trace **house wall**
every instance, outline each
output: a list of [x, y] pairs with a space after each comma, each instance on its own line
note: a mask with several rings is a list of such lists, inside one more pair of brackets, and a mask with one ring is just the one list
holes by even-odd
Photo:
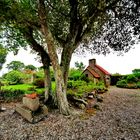
[[96, 59], [90, 59], [89, 62], [89, 66], [96, 71], [96, 74], [97, 72], [100, 76], [100, 79], [93, 77], [93, 75], [87, 70], [85, 70], [84, 74], [88, 74], [88, 78], [93, 80], [95, 84], [96, 83], [100, 81], [98, 80], [102, 80], [108, 88], [108, 86], [109, 86], [111, 82], [111, 78], [110, 75], [107, 75], [105, 74], [99, 69], [95, 66], [96, 64]]
[[105, 74], [101, 71], [99, 71], [101, 70], [96, 67], [94, 67], [94, 69], [100, 76], [102, 81], [104, 81], [106, 87], [110, 86], [110, 84], [111, 80], [110, 75], [107, 75]]
[[99, 81], [99, 79], [94, 77], [88, 70], [85, 70], [83, 74], [88, 75], [87, 77], [93, 81], [95, 82], [93, 83], [98, 83]]
[[109, 75], [105, 75], [105, 86], [107, 87], [111, 85], [111, 76]]

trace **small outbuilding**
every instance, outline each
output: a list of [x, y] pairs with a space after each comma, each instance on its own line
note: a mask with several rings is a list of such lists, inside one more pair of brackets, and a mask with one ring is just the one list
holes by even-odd
[[100, 66], [96, 64], [96, 59], [90, 59], [89, 61], [89, 65], [83, 72], [83, 74], [86, 74], [84, 75], [95, 82], [93, 83], [98, 83], [99, 81], [103, 81], [107, 87], [110, 85], [111, 79], [111, 74], [103, 68]]

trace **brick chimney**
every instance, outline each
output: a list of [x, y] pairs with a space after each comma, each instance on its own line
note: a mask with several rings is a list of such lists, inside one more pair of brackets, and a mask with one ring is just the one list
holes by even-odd
[[90, 59], [89, 62], [89, 66], [93, 68], [94, 68], [94, 67], [96, 63], [96, 59]]

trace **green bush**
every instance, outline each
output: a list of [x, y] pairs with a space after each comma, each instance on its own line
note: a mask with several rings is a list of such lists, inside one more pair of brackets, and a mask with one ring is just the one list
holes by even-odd
[[36, 74], [36, 78], [44, 78], [44, 71], [45, 70], [41, 69], [37, 71]]
[[90, 83], [90, 79], [88, 77], [87, 78], [85, 74], [82, 74], [80, 78], [82, 80], [88, 83], [89, 81]]
[[136, 78], [140, 81], [140, 73], [135, 73], [137, 74], [134, 74]]
[[140, 82], [137, 83], [137, 88], [140, 88]]
[[127, 83], [134, 83], [138, 81], [138, 80], [135, 76], [134, 74], [130, 74], [132, 75], [128, 75], [126, 79], [127, 81]]
[[33, 83], [33, 85], [37, 86], [39, 88], [44, 88], [44, 79], [43, 78], [40, 78], [36, 79]]
[[121, 80], [117, 82], [116, 86], [119, 87], [123, 88], [127, 87], [127, 81], [125, 80]]
[[81, 75], [81, 71], [79, 70], [74, 69], [70, 69], [69, 74], [69, 80], [74, 80], [75, 81], [79, 80]]
[[80, 81], [68, 81], [67, 86], [67, 88], [75, 89], [80, 86], [86, 85], [88, 84], [84, 81], [78, 80]]
[[24, 91], [20, 90], [0, 90], [0, 100], [7, 101], [5, 102], [17, 101], [21, 101], [24, 94]]
[[68, 83], [70, 84], [68, 84], [70, 88], [68, 88], [67, 92], [68, 96], [70, 94], [74, 95], [78, 97], [82, 97], [84, 93], [92, 92], [94, 89], [101, 88], [101, 87], [106, 88], [102, 86], [104, 85], [100, 83], [101, 84], [97, 85], [92, 82], [87, 83], [84, 81], [69, 81]]
[[10, 71], [10, 72], [6, 74], [5, 79], [6, 80], [8, 81], [9, 85], [11, 85], [22, 84], [24, 80], [25, 75], [21, 72], [20, 71], [12, 70], [14, 71]]

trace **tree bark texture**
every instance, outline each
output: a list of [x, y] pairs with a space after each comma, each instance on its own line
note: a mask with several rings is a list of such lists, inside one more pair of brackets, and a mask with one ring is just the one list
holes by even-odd
[[29, 41], [29, 43], [33, 49], [34, 50], [40, 54], [38, 55], [40, 55], [44, 70], [44, 78], [45, 94], [45, 103], [48, 99], [50, 95], [53, 100], [52, 95], [52, 88], [51, 83], [50, 68], [50, 59], [48, 53], [44, 50], [43, 46], [42, 46], [36, 42], [36, 41], [33, 37], [33, 31], [31, 27], [27, 27], [24, 31], [23, 34], [27, 41], [28, 43]]
[[46, 103], [50, 95], [51, 99], [52, 97], [52, 86], [51, 81], [50, 68], [48, 67], [44, 67], [44, 80], [45, 94], [45, 98], [44, 102]]
[[50, 31], [49, 30], [48, 26], [46, 20], [47, 22], [46, 16], [44, 0], [39, 0], [39, 6], [38, 4], [39, 11], [39, 15], [41, 26], [41, 30], [44, 35], [46, 40], [47, 46], [46, 50], [48, 50], [49, 56], [51, 60], [52, 65], [55, 73], [56, 89], [56, 94], [58, 107], [60, 112], [61, 113], [65, 115], [69, 115], [70, 113], [68, 102], [67, 100], [65, 86], [64, 79], [61, 67], [60, 66], [56, 50], [56, 48], [53, 37]]

